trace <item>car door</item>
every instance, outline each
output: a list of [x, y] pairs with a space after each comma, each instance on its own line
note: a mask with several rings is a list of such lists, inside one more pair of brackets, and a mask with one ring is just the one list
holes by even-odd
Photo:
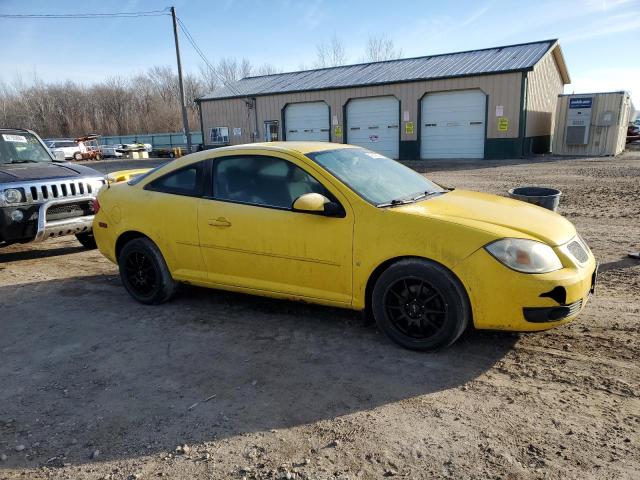
[[[199, 201], [198, 218], [201, 250], [211, 282], [296, 297], [323, 300], [330, 303], [350, 304], [352, 292], [352, 252], [353, 214], [345, 198], [333, 187], [327, 188], [328, 182], [310, 174], [293, 157], [281, 156], [239, 155], [215, 158], [212, 167], [212, 196]], [[340, 203], [345, 212], [340, 218], [293, 211], [291, 207], [294, 200], [303, 194], [311, 192], [320, 193]]]
[[144, 187], [145, 193], [142, 199], [144, 222], [151, 229], [148, 233], [160, 249], [175, 279], [182, 280], [206, 281], [207, 277], [206, 269], [200, 252], [198, 232], [198, 203], [203, 193], [207, 165], [206, 161], [192, 164], [170, 172], [154, 180]]

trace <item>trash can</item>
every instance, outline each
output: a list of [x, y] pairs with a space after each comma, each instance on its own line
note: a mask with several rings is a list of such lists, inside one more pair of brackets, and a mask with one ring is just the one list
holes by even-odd
[[508, 192], [510, 197], [546, 208], [555, 212], [557, 209], [562, 192], [555, 189], [543, 187], [519, 187], [508, 190]]

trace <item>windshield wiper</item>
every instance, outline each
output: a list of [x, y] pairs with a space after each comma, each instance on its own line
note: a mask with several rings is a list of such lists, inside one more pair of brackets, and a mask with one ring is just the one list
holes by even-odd
[[414, 196], [406, 198], [395, 199], [388, 202], [381, 203], [376, 205], [376, 207], [380, 208], [400, 205], [412, 203], [435, 194], [445, 193], [447, 192], [440, 192], [436, 191], [432, 192], [425, 191], [418, 194]]
[[405, 204], [412, 203], [413, 199], [394, 199], [390, 201], [377, 204], [376, 207], [380, 208], [384, 207], [395, 206]]
[[423, 192], [419, 194], [411, 199], [412, 201], [416, 201], [425, 198], [435, 195], [447, 193], [447, 191], [435, 191], [431, 192]]
[[23, 159], [21, 160], [13, 160], [9, 163], [15, 164], [28, 163], [41, 163], [41, 162], [37, 160], [27, 159]]

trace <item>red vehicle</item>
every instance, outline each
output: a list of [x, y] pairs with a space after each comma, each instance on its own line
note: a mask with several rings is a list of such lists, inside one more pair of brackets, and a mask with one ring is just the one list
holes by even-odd
[[103, 157], [99, 140], [100, 136], [96, 134], [90, 134], [75, 139], [80, 149], [80, 154], [74, 155], [74, 160], [101, 160]]

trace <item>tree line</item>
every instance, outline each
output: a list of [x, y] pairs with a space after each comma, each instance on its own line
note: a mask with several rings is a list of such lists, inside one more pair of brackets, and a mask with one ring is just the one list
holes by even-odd
[[[104, 135], [119, 135], [182, 131], [182, 121], [180, 108], [178, 79], [174, 67], [156, 66], [143, 73], [127, 78], [115, 76], [94, 84], [87, 85], [71, 80], [60, 82], [46, 82], [37, 78], [27, 83], [19, 78], [10, 83], [0, 82], [0, 126], [32, 129], [43, 137], [74, 137], [90, 133], [98, 133]], [[254, 67], [247, 59], [223, 58], [214, 65], [201, 66], [198, 73], [188, 73], [184, 75], [185, 94], [188, 104], [189, 122], [194, 131], [199, 129], [199, 117], [195, 99], [247, 76], [264, 75], [282, 72], [270, 63]], [[335, 35], [327, 42], [316, 45], [316, 60], [312, 66], [318, 68], [343, 65], [351, 62], [342, 41]], [[358, 61], [377, 61], [398, 58], [403, 54], [386, 36], [370, 36], [363, 55]], [[300, 69], [308, 69], [306, 65], [300, 65]]]

